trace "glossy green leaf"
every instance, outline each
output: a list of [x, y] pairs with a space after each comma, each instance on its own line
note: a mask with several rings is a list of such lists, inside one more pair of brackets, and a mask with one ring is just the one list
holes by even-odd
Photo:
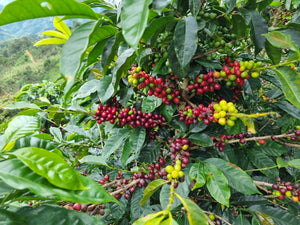
[[238, 217], [235, 218], [237, 219], [235, 219], [233, 224], [236, 225], [251, 225], [248, 219], [244, 216], [243, 215], [241, 212]]
[[17, 116], [19, 117], [15, 117], [10, 123], [9, 121], [8, 127], [5, 131], [4, 135], [5, 137], [5, 144], [7, 144], [18, 139], [32, 134], [40, 129], [40, 122], [38, 118], [31, 116]]
[[158, 107], [162, 104], [162, 99], [160, 98], [158, 98], [153, 95], [151, 96], [147, 96], [144, 100], [142, 104], [142, 112], [148, 112], [146, 113], [152, 112]]
[[141, 205], [139, 204], [142, 199], [144, 190], [144, 188], [137, 188], [133, 194], [132, 195], [130, 207], [130, 217], [132, 222], [140, 218], [143, 213], [144, 209], [148, 206], [150, 206], [150, 202], [145, 202], [147, 203], [143, 206], [139, 206]]
[[114, 88], [112, 84], [112, 77], [110, 76], [105, 76], [101, 78], [99, 84], [97, 91], [98, 91], [98, 95], [102, 103], [104, 103], [106, 102], [113, 96], [114, 92]]
[[183, 198], [175, 192], [176, 197], [178, 197], [182, 203], [187, 212], [187, 214], [188, 220], [190, 225], [202, 225], [208, 224], [207, 218], [203, 212], [196, 203], [189, 199], [185, 199]]
[[[88, 54], [87, 66], [93, 65], [94, 64], [98, 62], [99, 62], [100, 58], [99, 57], [102, 53], [106, 43], [108, 40], [109, 39], [106, 39], [99, 41]], [[98, 70], [98, 69], [94, 67], [94, 68], [91, 70], [92, 74], [95, 69]], [[102, 76], [103, 72], [99, 70], [101, 73]]]
[[0, 177], [4, 182], [18, 190], [26, 189], [30, 189], [34, 193], [40, 196], [67, 201], [77, 202], [89, 204], [91, 203], [112, 202], [119, 202], [113, 197], [107, 193], [105, 189], [90, 178], [78, 174], [81, 183], [88, 189], [84, 190], [75, 190], [77, 191], [70, 190], [60, 189], [53, 185], [45, 178], [33, 172], [30, 168], [25, 165], [17, 158], [12, 159], [0, 162]]
[[33, 147], [42, 148], [51, 151], [57, 148], [57, 145], [52, 141], [53, 139], [50, 135], [47, 135], [47, 137], [51, 137], [51, 139], [47, 139], [45, 136], [46, 139], [42, 139], [42, 136], [38, 135], [40, 136], [34, 135], [36, 136], [29, 136], [21, 138], [16, 141], [13, 149], [17, 150], [18, 149], [26, 147]]
[[197, 0], [189, 0], [189, 8], [193, 16], [197, 16], [201, 7], [201, 2]]
[[249, 208], [249, 209], [259, 213], [263, 213], [271, 217], [274, 222], [274, 224], [279, 225], [286, 225], [288, 220], [288, 224], [291, 225], [297, 225], [300, 223], [300, 219], [296, 217], [288, 211], [278, 207], [275, 207], [263, 205], [255, 205], [250, 207]]
[[112, 71], [113, 75], [112, 82], [113, 85], [115, 90], [118, 88], [121, 77], [127, 75], [129, 69], [134, 61], [136, 55], [134, 49], [131, 48], [126, 50], [120, 55], [119, 55], [114, 67]]
[[283, 48], [290, 49], [294, 51], [298, 51], [299, 50], [295, 43], [292, 40], [290, 35], [288, 34], [284, 34], [278, 31], [272, 31], [264, 35], [271, 44], [275, 47], [279, 48]]
[[177, 220], [175, 220], [171, 217], [169, 217], [169, 218], [163, 221], [160, 225], [177, 225], [179, 224], [175, 221]]
[[277, 101], [279, 102], [275, 102], [274, 105], [280, 108], [280, 109], [284, 111], [288, 114], [300, 120], [300, 109], [295, 107], [295, 106], [286, 101]]
[[106, 141], [104, 147], [102, 151], [102, 156], [105, 161], [112, 153], [118, 149], [119, 149], [123, 142], [128, 136], [131, 129], [125, 128], [124, 129], [120, 128], [121, 129], [115, 129], [113, 135], [110, 136]]
[[81, 58], [82, 56], [85, 52], [88, 46], [90, 34], [91, 34], [97, 24], [98, 23], [94, 21], [90, 21], [83, 24], [74, 30], [72, 34], [63, 47], [61, 55], [60, 64], [60, 69], [63, 74], [64, 75], [73, 79], [68, 81], [74, 81], [77, 71], [78, 71], [81, 64]]
[[157, 0], [153, 0], [152, 7], [157, 10], [160, 11], [161, 11], [170, 4], [172, 3], [172, 0], [163, 0], [165, 1]]
[[295, 106], [300, 109], [300, 73], [294, 70], [289, 67], [281, 67], [273, 71], [277, 74], [276, 75], [282, 86], [282, 90], [287, 99]]
[[122, 153], [122, 158], [121, 160], [124, 167], [131, 153], [135, 154], [137, 159], [145, 141], [146, 137], [146, 130], [144, 127], [140, 127], [134, 129], [129, 138], [126, 142]]
[[249, 11], [249, 13], [251, 16], [251, 34], [250, 32], [253, 41], [255, 45], [255, 54], [257, 54], [263, 49], [265, 45], [266, 39], [262, 34], [266, 34], [268, 32], [268, 28], [267, 24], [265, 20], [256, 10], [251, 10], [253, 11]]
[[25, 147], [27, 148], [18, 149], [11, 154], [15, 155], [19, 159], [32, 170], [39, 175], [43, 176], [52, 184], [58, 187], [70, 190], [81, 190], [86, 189], [80, 181], [79, 177], [79, 173], [77, 172], [71, 167], [68, 164], [63, 158], [57, 157], [57, 154], [48, 151], [40, 148], [32, 147]]
[[149, 13], [149, 6], [152, 2], [152, 0], [139, 0], [138, 2], [134, 0], [126, 0], [128, 1], [124, 1], [122, 8], [121, 15], [121, 23], [123, 35], [127, 43], [134, 48], [136, 48], [143, 34], [147, 24], [147, 20]]
[[149, 163], [151, 163], [155, 161], [158, 157], [160, 153], [160, 144], [161, 143], [153, 141], [155, 142], [146, 143], [148, 144], [144, 145], [140, 152], [138, 160], [142, 162]]
[[140, 203], [141, 206], [143, 206], [155, 192], [156, 191], [165, 184], [169, 182], [163, 179], [157, 179], [152, 181], [150, 182], [152, 183], [149, 183], [144, 191], [144, 194], [142, 199]]
[[66, 35], [65, 36], [67, 37], [67, 40], [71, 35], [71, 31], [69, 27], [64, 23], [63, 19], [59, 18], [61, 17], [56, 16], [53, 21], [53, 23], [54, 27], [62, 33]]
[[272, 45], [271, 45], [269, 41], [267, 41], [265, 46], [266, 52], [269, 58], [272, 60], [273, 64], [277, 64], [281, 61], [281, 57], [282, 51], [280, 48], [275, 47]]
[[47, 30], [49, 31], [45, 31], [40, 34], [45, 35], [46, 35], [55, 37], [66, 40], [68, 39], [68, 36], [65, 34], [61, 32], [54, 30]]
[[169, 105], [163, 104], [160, 108], [161, 113], [165, 116], [168, 122], [170, 122], [171, 121], [176, 110], [177, 109], [175, 105], [173, 104]]
[[294, 159], [290, 161], [289, 160], [288, 165], [298, 169], [300, 169], [300, 159]]
[[117, 54], [118, 48], [121, 43], [124, 39], [121, 33], [122, 32], [119, 32], [116, 34], [107, 41], [104, 48], [102, 53], [101, 64], [103, 68], [103, 73], [105, 74], [109, 66], [109, 65], [114, 59]]
[[198, 164], [193, 164], [191, 168], [190, 169], [189, 173], [189, 177], [191, 181], [195, 180], [196, 182], [193, 187], [192, 190], [202, 187], [206, 182], [205, 176], [204, 174], [203, 165], [200, 163], [196, 163]]
[[57, 38], [46, 38], [44, 39], [43, 39], [35, 43], [34, 46], [49, 45], [58, 45], [65, 44], [66, 42], [66, 40], [65, 39]]
[[197, 31], [198, 33], [198, 27], [196, 19], [196, 17], [190, 16], [186, 17], [185, 17], [178, 22], [176, 26], [174, 36], [174, 40], [175, 52], [178, 60], [182, 68], [189, 64], [197, 49], [197, 45], [196, 43], [198, 40]]
[[93, 19], [97, 19], [97, 14], [88, 6], [84, 4], [74, 0], [66, 0], [62, 2], [61, 1], [51, 0], [43, 1], [45, 0], [25, 0], [21, 1], [14, 1], [8, 4], [2, 11], [0, 15], [0, 26], [11, 23], [25, 20], [30, 19], [45, 17], [61, 15], [65, 15]]
[[18, 214], [4, 209], [0, 209], [0, 224], [7, 225], [29, 225], [29, 224], [23, 216], [19, 215]]
[[99, 165], [107, 165], [106, 161], [104, 160], [102, 156], [88, 155], [86, 156], [85, 156], [79, 160], [82, 163], [94, 164]]
[[161, 216], [164, 212], [165, 211], [160, 211], [160, 212], [149, 214], [144, 217], [141, 218], [134, 222], [133, 225], [159, 225], [161, 220], [163, 219], [163, 215], [162, 217], [158, 217]]
[[232, 22], [233, 24], [232, 29], [232, 33], [236, 34], [239, 37], [245, 37], [246, 35], [247, 30], [247, 26], [245, 20], [241, 15], [237, 14], [233, 14], [232, 17]]
[[65, 208], [60, 206], [48, 205], [43, 205], [38, 207], [22, 207], [16, 211], [17, 214], [24, 217], [28, 221], [28, 225], [40, 225], [42, 220], [44, 225], [84, 225], [88, 224], [99, 225], [104, 225], [104, 223], [97, 218], [75, 210], [69, 210]]
[[40, 110], [40, 107], [33, 103], [22, 101], [18, 101], [20, 102], [15, 102], [5, 106], [4, 109], [10, 110], [23, 109], [29, 108], [30, 109], [36, 109]]
[[[174, 23], [177, 19], [175, 17], [171, 16], [166, 16], [164, 17], [160, 17], [156, 19], [153, 20], [148, 26], [145, 30], [145, 31], [142, 38], [143, 41], [146, 42], [151, 38], [153, 34], [162, 29], [170, 23]], [[154, 0], [154, 2], [156, 1], [160, 1], [158, 0]], [[167, 2], [166, 0], [165, 2]]]
[[263, 169], [259, 172], [261, 172], [267, 176], [273, 178], [279, 176], [279, 172], [277, 168], [269, 168], [276, 166], [272, 159], [271, 159], [266, 155], [262, 152], [258, 150], [254, 149], [250, 149], [249, 151], [248, 149], [248, 154], [249, 158], [256, 168]]
[[278, 168], [281, 168], [289, 166], [288, 162], [285, 162], [282, 158], [278, 157], [276, 158], [276, 162], [278, 166]]
[[191, 134], [188, 138], [190, 141], [196, 144], [203, 146], [213, 146], [213, 142], [209, 135], [208, 135], [204, 133], [193, 133], [195, 134]]
[[254, 194], [259, 192], [254, 183], [253, 182], [252, 178], [245, 172], [242, 169], [235, 165], [222, 159], [215, 158], [211, 158], [207, 160], [206, 161], [216, 166], [221, 170], [228, 180], [229, 185], [235, 189], [236, 190], [244, 194], [249, 195]]
[[99, 88], [103, 82], [102, 78], [101, 80], [95, 79], [91, 79], [93, 80], [90, 80], [85, 83], [80, 87], [75, 96], [74, 99], [81, 98], [85, 98], [98, 91], [99, 92], [106, 92]]
[[105, 39], [107, 39], [115, 35], [118, 31], [114, 26], [110, 25], [105, 25], [103, 26], [97, 26], [97, 27], [90, 35], [89, 43], [88, 46], [91, 46]]
[[228, 14], [229, 13], [233, 10], [236, 5], [236, 0], [225, 0], [225, 5], [227, 9], [226, 13]]
[[204, 166], [204, 171], [206, 178], [206, 185], [208, 189], [208, 190], [214, 199], [220, 203], [229, 207], [229, 199], [231, 195], [230, 189], [229, 189], [228, 185], [228, 181], [224, 174], [223, 174], [219, 168], [212, 164], [205, 161]]
[[61, 130], [59, 128], [55, 127], [50, 127], [49, 132], [50, 130], [50, 134], [55, 138], [53, 139], [57, 142], [62, 142], [63, 139]]
[[279, 156], [287, 152], [287, 149], [282, 145], [270, 140], [266, 140], [266, 143], [263, 145], [257, 146], [253, 146], [253, 148], [266, 154], [266, 155], [273, 156]]

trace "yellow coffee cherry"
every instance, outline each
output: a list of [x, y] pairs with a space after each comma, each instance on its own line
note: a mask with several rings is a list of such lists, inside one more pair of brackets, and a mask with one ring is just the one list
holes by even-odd
[[218, 113], [214, 113], [213, 117], [217, 119], [221, 118], [220, 114]]
[[231, 127], [235, 125], [235, 122], [232, 120], [228, 119], [227, 122], [226, 122], [228, 126], [232, 126]]
[[184, 176], [184, 172], [183, 171], [179, 171], [178, 174], [179, 178], [183, 177]]
[[178, 172], [174, 170], [172, 173], [172, 177], [173, 179], [177, 179], [179, 174], [178, 173]]
[[226, 117], [226, 112], [224, 111], [220, 111], [219, 114], [220, 118]]
[[169, 164], [166, 168], [166, 172], [169, 174], [171, 174], [173, 172], [174, 168], [170, 165]]
[[181, 169], [181, 165], [180, 164], [176, 164], [174, 168], [175, 171], [180, 171]]
[[167, 176], [168, 180], [172, 180], [172, 175], [171, 174], [167, 174]]
[[220, 118], [218, 122], [219, 122], [220, 125], [225, 125], [226, 123], [226, 119], [224, 118]]

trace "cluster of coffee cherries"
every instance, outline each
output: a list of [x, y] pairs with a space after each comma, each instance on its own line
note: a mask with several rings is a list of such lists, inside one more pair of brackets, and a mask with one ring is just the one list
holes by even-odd
[[105, 213], [105, 205], [103, 204], [88, 204], [74, 203], [70, 203], [63, 206], [63, 207], [67, 209], [72, 209], [78, 211], [80, 211], [86, 213], [90, 215], [94, 215], [103, 216]]
[[163, 103], [167, 105], [170, 105], [173, 101], [175, 104], [179, 104], [181, 96], [180, 95], [180, 91], [175, 89], [175, 87], [171, 81], [178, 78], [177, 77], [176, 75], [172, 76], [170, 79], [166, 79], [165, 81], [161, 78], [156, 78], [148, 74], [144, 71], [143, 70], [142, 72], [140, 67], [132, 67], [130, 71], [129, 72], [128, 78], [128, 82], [132, 84], [140, 90], [143, 90], [150, 96], [154, 95], [156, 97], [161, 98]]
[[292, 184], [291, 182], [287, 181], [282, 181], [280, 177], [276, 177], [275, 181], [277, 183], [272, 185], [273, 190], [272, 194], [277, 197], [281, 200], [285, 199], [285, 197], [291, 198], [294, 202], [298, 202], [300, 199], [300, 186], [298, 183]]
[[192, 143], [186, 138], [179, 138], [173, 139], [175, 138], [170, 138], [168, 142], [170, 145], [170, 154], [169, 152], [172, 161], [177, 162], [179, 159], [181, 163], [181, 168], [185, 168], [186, 166], [189, 162], [190, 152], [189, 154], [190, 146], [194, 146], [194, 143]]
[[212, 121], [217, 122], [217, 119], [213, 117], [214, 108], [213, 107], [213, 103], [212, 103], [207, 106], [207, 107], [202, 104], [198, 105], [198, 107], [197, 108], [193, 108], [190, 106], [186, 106], [183, 110], [179, 110], [180, 120], [181, 121], [188, 125], [192, 124], [196, 124], [200, 121], [203, 121], [204, 124], [209, 125]]
[[228, 102], [224, 100], [221, 100], [220, 102], [213, 105], [214, 111], [213, 117], [218, 120], [216, 121], [221, 125], [225, 125], [234, 126], [235, 124], [235, 122], [234, 121], [238, 118], [235, 116], [234, 115], [238, 113], [238, 111], [232, 102]]
[[254, 78], [260, 77], [259, 76], [259, 72], [257, 69], [263, 64], [260, 61], [255, 63], [253, 60], [249, 61], [240, 61], [242, 62], [234, 61], [232, 64], [231, 60], [227, 57], [224, 58], [225, 62], [223, 66], [223, 70], [219, 72], [218, 76], [216, 73], [215, 77], [219, 77], [225, 79], [227, 87], [228, 86], [243, 86], [245, 82], [245, 79], [249, 79], [250, 75]]
[[94, 118], [99, 125], [103, 122], [108, 121], [113, 124], [117, 122], [117, 125], [124, 126], [127, 124], [134, 128], [138, 127], [143, 126], [147, 129], [151, 129], [157, 127], [158, 125], [162, 125], [166, 122], [166, 118], [163, 115], [159, 114], [153, 114], [152, 112], [148, 113], [144, 113], [140, 110], [137, 110], [135, 107], [131, 108], [124, 108], [122, 109], [115, 106], [105, 106], [101, 104], [100, 104], [97, 109]]
[[[251, 137], [251, 133], [249, 132], [243, 132], [238, 134], [226, 135], [224, 134], [219, 138], [212, 137], [212, 139], [215, 143], [215, 147], [221, 152], [225, 151], [224, 150], [224, 148], [229, 140], [239, 139], [239, 143], [241, 144], [245, 144], [246, 142], [245, 138], [247, 138]], [[265, 140], [261, 139], [260, 144], [265, 144]]]
[[184, 172], [180, 169], [182, 169], [182, 164], [180, 160], [176, 160], [176, 162], [174, 166], [170, 165], [168, 165], [165, 169], [167, 173], [167, 177], [169, 181], [172, 181], [173, 179], [177, 180], [178, 179], [184, 177]]
[[201, 95], [207, 92], [213, 92], [216, 90], [220, 90], [221, 88], [221, 86], [215, 78], [216, 73], [219, 78], [219, 72], [213, 72], [211, 71], [206, 74], [202, 74], [198, 75], [195, 79], [195, 82], [191, 81], [188, 87], [189, 90], [196, 93], [197, 95]]

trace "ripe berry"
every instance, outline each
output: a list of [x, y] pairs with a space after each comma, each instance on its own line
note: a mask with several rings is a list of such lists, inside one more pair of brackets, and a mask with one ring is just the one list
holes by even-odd
[[105, 182], [106, 181], [102, 179], [98, 182], [101, 184], [104, 184]]
[[79, 211], [81, 210], [81, 204], [80, 203], [76, 203], [73, 205], [73, 209]]
[[104, 177], [105, 182], [106, 181], [109, 181], [110, 176], [108, 175], [110, 174], [106, 174]]
[[259, 144], [263, 145], [267, 142], [263, 139], [260, 139], [259, 142]]

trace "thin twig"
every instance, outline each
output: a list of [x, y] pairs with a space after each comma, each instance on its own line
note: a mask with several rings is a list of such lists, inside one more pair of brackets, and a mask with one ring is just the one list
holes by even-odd
[[122, 192], [125, 191], [131, 187], [137, 185], [135, 184], [139, 183], [140, 179], [137, 179], [133, 181], [132, 182], [122, 188], [115, 191], [111, 193], [109, 193], [113, 196]]

